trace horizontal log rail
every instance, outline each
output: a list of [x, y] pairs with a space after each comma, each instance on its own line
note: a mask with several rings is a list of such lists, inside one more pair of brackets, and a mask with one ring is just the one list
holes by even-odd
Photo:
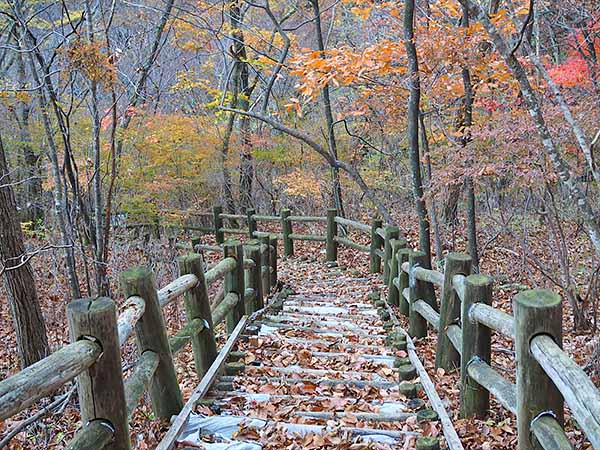
[[468, 312], [469, 318], [472, 322], [477, 322], [514, 340], [515, 339], [514, 320], [512, 316], [490, 306], [482, 303], [474, 303], [470, 308]]
[[327, 217], [321, 216], [289, 216], [284, 220], [294, 222], [304, 222], [308, 223], [315, 222], [323, 222], [323, 223], [327, 222]]
[[224, 228], [222, 227], [218, 230], [222, 233], [228, 234], [243, 235], [247, 234], [247, 231], [239, 229], [228, 228]]
[[[443, 287], [444, 282], [444, 274], [440, 272], [434, 270], [428, 269], [421, 267], [415, 267], [413, 270], [414, 277], [419, 280], [431, 283], [437, 286]], [[401, 265], [403, 271], [410, 274], [409, 264], [410, 263], [406, 262]]]
[[347, 238], [336, 236], [333, 240], [338, 243], [357, 250], [364, 252], [370, 252], [370, 248], [369, 246], [357, 243]]
[[122, 347], [133, 332], [136, 324], [145, 312], [145, 300], [137, 296], [133, 296], [128, 298], [125, 304], [125, 308], [119, 316], [117, 322], [119, 343]]
[[326, 236], [315, 235], [295, 234], [293, 233], [289, 235], [289, 237], [294, 240], [305, 241], [324, 242], [328, 241]]
[[346, 226], [360, 230], [366, 232], [370, 232], [371, 230], [371, 226], [367, 224], [337, 216], [335, 218], [335, 222], [340, 225], [345, 226]]
[[216, 281], [225, 277], [225, 275], [231, 272], [235, 269], [236, 265], [236, 261], [234, 257], [229, 257], [222, 260], [214, 267], [208, 271], [207, 271], [205, 275], [206, 282], [209, 286]]
[[277, 222], [278, 222], [282, 219], [278, 216], [262, 215], [253, 214], [255, 215], [252, 215], [252, 218], [257, 221]]
[[469, 376], [493, 395], [502, 406], [512, 413], [516, 415], [517, 410], [516, 389], [515, 385], [503, 377], [488, 364], [480, 359], [472, 359], [467, 365], [467, 371]]
[[418, 300], [413, 303], [413, 309], [426, 319], [427, 321], [435, 330], [439, 330], [440, 315], [426, 302], [422, 300]]
[[176, 279], [158, 291], [158, 297], [161, 307], [164, 307], [183, 294], [194, 287], [198, 284], [198, 278], [192, 274], [184, 275]]
[[549, 335], [537, 335], [530, 342], [531, 353], [561, 393], [578, 423], [592, 444], [594, 448], [600, 448], [600, 392], [581, 367], [572, 360]]
[[153, 376], [160, 362], [160, 357], [156, 352], [150, 351], [145, 351], [140, 357], [128, 378], [125, 380], [124, 389], [128, 421], [132, 419], [133, 414], [141, 399], [147, 391]]
[[8, 418], [30, 406], [40, 399], [51, 394], [91, 366], [100, 356], [102, 349], [97, 343], [90, 340], [81, 340], [63, 347], [47, 357], [0, 382], [0, 420]]

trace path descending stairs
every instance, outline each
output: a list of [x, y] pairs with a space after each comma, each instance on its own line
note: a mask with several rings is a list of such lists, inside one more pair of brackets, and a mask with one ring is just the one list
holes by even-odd
[[414, 386], [408, 387], [407, 383], [418, 384], [418, 380], [399, 381], [398, 363], [407, 364], [405, 351], [388, 346], [387, 334], [376, 308], [368, 296], [368, 282], [345, 276], [338, 270], [326, 270], [322, 279], [305, 282], [296, 294], [288, 296], [277, 312], [269, 312], [247, 326], [225, 368], [225, 373], [216, 381], [206, 397], [200, 402], [180, 439], [183, 445], [201, 440], [205, 449], [250, 450], [286, 448], [293, 442], [305, 449], [341, 448], [415, 449], [418, 436], [436, 433], [436, 422], [425, 421], [435, 417], [422, 390], [414, 397]]

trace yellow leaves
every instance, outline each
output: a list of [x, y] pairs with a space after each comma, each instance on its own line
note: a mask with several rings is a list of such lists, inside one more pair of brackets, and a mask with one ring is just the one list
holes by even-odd
[[91, 81], [100, 84], [109, 85], [117, 82], [116, 70], [113, 59], [104, 52], [104, 48], [102, 44], [97, 42], [91, 43], [80, 40], [76, 40], [69, 45], [62, 52], [69, 62], [70, 66], [69, 69], [78, 72]]
[[299, 116], [297, 117], [302, 117], [302, 107], [300, 102], [299, 99], [295, 98], [290, 98], [290, 103], [289, 103], [285, 105], [286, 111], [289, 113], [294, 112]]
[[298, 169], [288, 174], [275, 178], [274, 183], [281, 186], [286, 194], [292, 196], [306, 198], [313, 198], [321, 196], [320, 180], [314, 175]]
[[353, 7], [352, 9], [351, 7], [351, 12], [359, 17], [364, 20], [367, 20], [370, 16], [373, 7], [364, 7], [366, 8]]

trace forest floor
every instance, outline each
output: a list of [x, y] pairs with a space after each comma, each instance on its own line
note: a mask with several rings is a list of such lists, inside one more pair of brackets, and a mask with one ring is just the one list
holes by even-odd
[[[442, 399], [447, 405], [466, 449], [514, 449], [516, 445], [516, 423], [514, 417], [493, 401], [492, 414], [487, 420], [458, 420], [458, 405], [457, 374], [434, 370], [433, 366], [436, 337], [430, 333], [430, 337], [417, 342], [418, 352]], [[519, 290], [530, 287], [547, 286], [540, 276], [524, 268], [527, 264], [517, 251], [518, 245], [508, 236], [498, 236], [486, 249], [481, 262], [481, 272], [495, 277], [494, 306], [511, 313], [511, 299]], [[174, 248], [173, 243], [165, 239], [148, 243], [130, 239], [118, 239], [113, 248], [110, 271], [114, 300], [121, 306], [124, 300], [118, 289], [118, 274], [134, 265], [148, 265], [154, 270], [159, 288], [177, 277], [176, 256], [185, 252]], [[43, 310], [52, 348], [56, 349], [69, 342], [65, 310], [66, 287], [60, 254], [47, 252], [42, 254], [33, 260]], [[11, 449], [63, 449], [80, 425], [76, 395], [71, 395], [63, 405], [17, 434], [7, 446]], [[315, 271], [320, 270], [325, 254], [323, 246], [309, 243], [297, 243], [295, 258], [281, 259], [279, 265], [280, 280], [292, 287], [300, 285]], [[154, 420], [149, 402], [145, 398], [136, 411], [130, 428], [135, 448], [142, 449], [152, 448], [163, 434], [167, 424]], [[4, 344], [0, 349], [0, 380], [18, 371], [15, 342], [5, 292], [0, 288], [0, 338]], [[565, 301], [564, 349], [583, 367], [588, 363], [597, 339], [592, 332], [572, 332], [572, 316], [569, 306]], [[514, 374], [514, 350], [512, 343], [493, 335], [493, 366], [510, 380]], [[368, 277], [368, 257], [352, 249], [341, 249], [339, 259], [341, 268], [346, 276], [360, 279]], [[181, 351], [176, 358], [177, 371], [184, 397], [189, 395], [198, 382], [193, 366], [192, 352]], [[48, 404], [52, 400], [45, 400], [12, 418], [0, 423], [0, 442], [6, 432]], [[166, 321], [171, 334], [178, 330], [185, 317], [183, 306], [176, 301], [165, 309]], [[592, 449], [583, 439], [582, 432], [568, 423], [567, 430], [576, 449]], [[136, 358], [135, 345], [130, 341], [123, 349], [124, 368], [129, 369]], [[542, 245], [532, 250], [532, 256], [542, 261], [551, 262], [555, 256]], [[220, 255], [207, 253], [207, 263], [218, 259]], [[580, 246], [574, 245], [573, 252], [581, 252]], [[415, 236], [411, 234], [408, 241], [416, 242]], [[59, 394], [68, 392], [70, 388], [66, 386]], [[220, 287], [214, 285], [212, 295]], [[30, 245], [35, 246], [40, 242], [31, 241]], [[82, 264], [80, 273], [86, 273]], [[458, 249], [464, 243], [457, 242]], [[600, 385], [596, 376], [596, 385]]]

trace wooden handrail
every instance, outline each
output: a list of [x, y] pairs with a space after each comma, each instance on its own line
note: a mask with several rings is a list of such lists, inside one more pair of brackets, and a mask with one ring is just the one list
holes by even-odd
[[207, 285], [210, 285], [214, 282], [224, 277], [228, 273], [234, 270], [236, 266], [236, 261], [234, 257], [229, 257], [222, 260], [214, 267], [205, 273]]
[[0, 419], [5, 419], [25, 409], [40, 399], [51, 394], [91, 366], [98, 358], [102, 351], [101, 347], [95, 342], [88, 340], [81, 340], [65, 346], [49, 356], [26, 368], [14, 375], [0, 382]]
[[576, 364], [556, 343], [549, 335], [537, 335], [530, 342], [531, 353], [561, 393], [578, 423], [585, 432], [587, 437], [595, 448], [600, 448], [600, 392], [581, 367]]
[[335, 218], [335, 222], [339, 224], [344, 226], [348, 226], [365, 232], [369, 232], [372, 230], [371, 229], [370, 225], [366, 224], [356, 221], [337, 216]]
[[192, 274], [188, 274], [179, 277], [159, 290], [157, 292], [160, 305], [164, 308], [167, 305], [190, 289], [194, 287], [198, 284], [198, 278]]
[[507, 314], [486, 304], [478, 303], [471, 305], [469, 311], [469, 320], [480, 323], [491, 329], [500, 333], [514, 340], [515, 336], [514, 323], [514, 318]]
[[128, 298], [125, 305], [125, 309], [119, 316], [117, 321], [119, 342], [120, 346], [123, 346], [133, 332], [136, 324], [143, 314], [145, 310], [145, 300], [137, 296], [133, 296]]

